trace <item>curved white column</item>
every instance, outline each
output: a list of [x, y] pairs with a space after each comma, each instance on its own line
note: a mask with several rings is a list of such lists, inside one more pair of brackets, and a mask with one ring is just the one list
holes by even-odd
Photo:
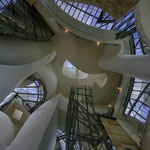
[[50, 27], [53, 31], [55, 34], [59, 34], [61, 32], [61, 28], [60, 27], [57, 23], [54, 17], [49, 10], [42, 1], [43, 0], [36, 0], [34, 4], [34, 5], [36, 8], [40, 13]]
[[150, 0], [140, 0], [140, 1], [136, 7], [135, 11], [136, 27], [138, 31], [138, 32], [142, 38], [142, 39], [150, 48], [150, 14], [149, 16], [150, 12]]
[[11, 143], [14, 137], [14, 127], [10, 119], [7, 114], [4, 113], [0, 111], [0, 145], [7, 145]]
[[43, 82], [46, 88], [46, 99], [48, 99], [52, 97], [55, 93], [57, 88], [57, 77], [55, 72], [51, 63], [47, 65], [46, 65], [39, 70], [37, 72], [40, 77], [41, 79], [42, 77], [42, 82]]
[[66, 60], [66, 59], [72, 63], [75, 67], [84, 72], [87, 73], [91, 74], [102, 73], [104, 72], [103, 69], [100, 69], [97, 64], [97, 59], [98, 61], [99, 56], [104, 55], [102, 54], [106, 52], [104, 51], [109, 51], [114, 55], [120, 53], [120, 45], [106, 44], [102, 44], [99, 46], [97, 46], [95, 42], [89, 41], [85, 39], [75, 37], [72, 33], [62, 33], [58, 35], [56, 35], [53, 39], [53, 44], [57, 52], [57, 57], [60, 63], [63, 64]]
[[[45, 9], [48, 9], [49, 13], [52, 16], [56, 19], [56, 21], [64, 27], [68, 28], [71, 32], [80, 37], [93, 41], [100, 41], [106, 43], [116, 43], [116, 35], [117, 31], [110, 30], [110, 31], [93, 27], [92, 27], [81, 22], [77, 20], [76, 20], [67, 14], [62, 10], [59, 8], [55, 2], [55, 0], [37, 0], [40, 1], [45, 5]], [[40, 11], [43, 11], [41, 8]], [[121, 41], [117, 41], [118, 43]], [[36, 2], [35, 5], [36, 7]]]
[[32, 63], [41, 59], [45, 56], [46, 56], [50, 53], [51, 53], [54, 48], [51, 42], [39, 42], [23, 40], [11, 37], [0, 36], [0, 64], [7, 65], [21, 65], [28, 64]]
[[134, 77], [150, 82], [150, 68], [149, 70], [150, 62], [150, 56], [146, 55], [139, 56], [135, 55], [121, 55], [123, 56], [109, 57], [104, 57], [99, 59], [98, 62], [99, 67], [100, 67], [107, 70], [123, 74], [133, 77]]
[[55, 50], [48, 55], [36, 62], [24, 65], [13, 66], [11, 65], [0, 65], [0, 84], [1, 82], [0, 91], [0, 102], [4, 100], [4, 98], [8, 96], [14, 89], [15, 88], [24, 80], [32, 74], [37, 71], [42, 67], [47, 64], [53, 60], [56, 54]]
[[21, 129], [16, 137], [10, 145], [5, 148], [5, 150], [54, 150], [56, 140], [57, 126], [57, 121], [58, 115], [57, 117], [58, 110], [58, 106], [60, 98], [61, 95], [57, 95], [45, 103], [34, 112], [30, 116]]

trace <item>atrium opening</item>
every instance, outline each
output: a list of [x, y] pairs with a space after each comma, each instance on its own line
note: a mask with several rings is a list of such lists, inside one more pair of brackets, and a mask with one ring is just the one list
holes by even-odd
[[73, 0], [1, 0], [0, 3], [0, 103], [0, 150], [149, 150], [150, 144], [150, 71], [149, 69], [150, 61], [150, 4], [150, 0]]

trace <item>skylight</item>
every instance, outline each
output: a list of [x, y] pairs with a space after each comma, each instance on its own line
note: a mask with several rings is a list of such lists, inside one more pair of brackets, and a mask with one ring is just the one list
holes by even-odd
[[56, 4], [66, 13], [71, 16], [75, 19], [81, 22], [94, 27], [108, 30], [112, 30], [111, 29], [114, 23], [114, 18], [106, 12], [105, 13], [102, 9], [92, 5], [80, 3], [74, 2], [65, 1], [61, 0], [55, 0]]
[[67, 61], [65, 62], [67, 66], [71, 69], [75, 70], [76, 68], [76, 67], [72, 65], [69, 61]]
[[75, 79], [84, 79], [88, 77], [88, 74], [81, 71], [74, 66], [73, 66], [67, 59], [64, 63], [62, 72], [64, 76], [65, 75], [67, 77]]
[[[150, 111], [150, 105], [149, 101], [150, 93], [149, 95], [150, 88], [150, 84], [146, 82], [136, 78], [134, 80], [133, 78], [132, 85], [133, 83], [132, 91], [130, 91], [130, 95], [128, 104], [127, 105], [125, 110], [125, 114], [137, 119], [138, 120], [143, 123], [145, 123], [147, 119], [149, 111]], [[134, 53], [137, 55], [143, 55], [142, 44], [141, 40], [140, 39], [139, 34], [136, 32], [134, 32], [132, 38], [133, 44], [135, 51]]]
[[132, 117], [133, 117], [137, 119], [143, 123], [145, 123], [150, 109], [150, 107], [146, 102], [149, 96], [148, 92], [150, 88], [150, 87], [149, 83], [143, 81], [139, 79], [134, 79], [134, 83], [133, 88], [131, 93], [129, 103], [128, 101], [127, 107], [125, 111], [125, 114], [130, 115]]
[[0, 14], [3, 10], [3, 8], [4, 8], [12, 3], [15, 4], [17, 0], [1, 0], [0, 3]]
[[44, 100], [45, 96], [45, 89], [43, 83], [39, 80], [38, 80], [33, 77], [30, 77], [24, 81], [25, 83], [26, 84], [22, 86], [14, 89], [14, 91], [7, 96], [0, 105], [0, 107], [2, 107], [6, 104], [8, 104], [13, 100], [15, 99], [16, 100], [20, 102], [30, 111], [33, 109], [40, 103]]

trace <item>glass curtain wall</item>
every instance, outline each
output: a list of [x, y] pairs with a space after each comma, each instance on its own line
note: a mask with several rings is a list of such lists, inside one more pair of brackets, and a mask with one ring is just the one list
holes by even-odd
[[[137, 55], [146, 55], [150, 54], [150, 48], [143, 42], [138, 33], [136, 29], [135, 19], [134, 8], [127, 14], [123, 17], [118, 20], [116, 20], [106, 12], [105, 12], [100, 8], [97, 7], [93, 5], [86, 4], [74, 2], [65, 1], [61, 0], [55, 0], [56, 4], [66, 13], [71, 16], [75, 19], [93, 27], [94, 27], [107, 30], [113, 30], [118, 31], [116, 37], [117, 39], [121, 38], [122, 39], [128, 36], [132, 36], [131, 37], [130, 43], [132, 51], [132, 54]], [[131, 79], [131, 85], [128, 98], [127, 100], [128, 102], [125, 106], [126, 108], [124, 113], [139, 120], [140, 122], [144, 123], [146, 122], [150, 107], [150, 89], [149, 83], [146, 82], [136, 78], [133, 79]]]
[[26, 1], [27, 0], [1, 0], [0, 3], [0, 33], [4, 35], [7, 35], [23, 39], [38, 41], [47, 41], [51, 40], [51, 39], [54, 34], [47, 24], [41, 16], [34, 6], [30, 6]]
[[42, 80], [37, 79], [32, 76], [28, 78], [27, 78], [20, 87], [14, 89], [14, 91], [7, 96], [0, 105], [0, 109], [2, 110], [4, 106], [5, 107], [9, 106], [13, 101], [16, 101], [23, 105], [28, 111], [32, 113], [37, 107], [43, 103], [44, 103], [46, 96], [46, 90], [44, 84], [40, 81]]

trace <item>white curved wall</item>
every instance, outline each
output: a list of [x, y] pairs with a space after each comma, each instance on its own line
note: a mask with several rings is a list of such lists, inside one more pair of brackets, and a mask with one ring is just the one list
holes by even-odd
[[111, 103], [114, 98], [115, 95], [117, 90], [118, 85], [120, 81], [120, 75], [116, 73], [110, 72], [106, 72], [108, 82], [105, 84], [103, 88], [98, 88], [100, 87], [93, 83], [95, 83], [96, 79], [101, 78], [102, 78], [101, 74], [88, 74], [88, 77], [85, 79], [75, 79], [69, 78], [63, 75], [62, 72], [62, 68], [63, 66], [61, 62], [56, 58], [53, 62], [53, 64], [57, 77], [58, 80], [57, 93], [61, 93], [66, 97], [68, 98], [69, 96], [70, 91], [71, 87], [73, 84], [86, 85], [94, 86], [93, 89], [93, 99], [95, 104], [98, 105], [107, 105]]
[[101, 29], [97, 29], [97, 28], [86, 25], [81, 22], [74, 19], [70, 16], [68, 15], [62, 10], [58, 7], [54, 0], [48, 1], [50, 0], [41, 0], [49, 10], [54, 16], [57, 21], [58, 22], [63, 26], [69, 29], [75, 34], [86, 39], [94, 40], [95, 41], [99, 41], [99, 40], [106, 43], [114, 43], [116, 36], [116, 31], [109, 31]]
[[99, 46], [97, 46], [95, 42], [86, 40], [86, 39], [79, 38], [75, 36], [71, 33], [62, 33], [54, 36], [53, 40], [53, 44], [57, 52], [57, 57], [62, 65], [64, 63], [66, 59], [70, 62], [78, 69], [86, 73], [89, 73], [94, 74], [104, 72], [104, 70], [98, 67], [97, 62], [99, 57], [104, 53], [109, 50], [111, 52], [116, 54], [120, 52], [120, 45], [108, 44], [103, 44]]
[[56, 140], [57, 124], [57, 118], [58, 106], [60, 98], [61, 95], [56, 95], [51, 99], [38, 108], [37, 110], [33, 112], [25, 123], [16, 137], [11, 144], [11, 145], [6, 148], [6, 150], [49, 150], [53, 150], [55, 145]]
[[22, 65], [31, 63], [39, 60], [50, 53], [53, 49], [53, 46], [51, 42], [40, 42], [30, 41], [18, 39], [11, 37], [0, 36], [0, 64], [7, 65]]
[[4, 113], [0, 111], [0, 145], [7, 145], [11, 143], [14, 137], [14, 128], [12, 123], [8, 116]]
[[139, 33], [142, 38], [142, 39], [150, 48], [150, 14], [149, 16], [150, 12], [150, 0], [140, 0], [140, 1], [136, 7], [135, 12], [136, 18], [135, 16], [136, 20], [136, 27]]
[[145, 81], [150, 82], [150, 70], [148, 69], [147, 69], [150, 63], [150, 56], [148, 55], [138, 55], [140, 56], [132, 55], [120, 55], [122, 56], [108, 57], [107, 57], [99, 59], [98, 64], [101, 68], [116, 72], [127, 75], [133, 77], [138, 78]]
[[104, 72], [103, 74], [100, 74], [100, 77], [96, 79], [96, 84], [100, 87], [98, 88], [103, 88], [107, 82], [108, 80], [107, 76]]
[[24, 65], [13, 66], [5, 65], [0, 65], [0, 84], [1, 82], [0, 91], [0, 102], [10, 93], [23, 81], [29, 76], [51, 61], [52, 61], [56, 54], [55, 50], [48, 55], [38, 61], [35, 62], [30, 64]]
[[[65, 27], [70, 30], [73, 34], [91, 41], [100, 41], [104, 43], [119, 44], [122, 46], [122, 50], [124, 46], [124, 44], [122, 40], [115, 40], [117, 31], [110, 31], [89, 26], [77, 20], [76, 20], [67, 14], [56, 5], [58, 4], [55, 4], [54, 0], [48, 1], [50, 0], [37, 0], [34, 5], [38, 9], [41, 14], [52, 28], [54, 29], [55, 33], [60, 33], [60, 29], [57, 24], [56, 21], [64, 27]], [[55, 22], [54, 19], [56, 20]]]
[[[67, 77], [75, 79], [84, 79], [88, 77], [88, 74], [83, 72], [79, 70], [74, 66], [67, 60], [66, 60], [63, 65], [62, 74]], [[69, 66], [68, 65], [69, 62], [74, 68], [72, 68]]]
[[39, 75], [46, 88], [47, 94], [46, 100], [47, 99], [48, 99], [54, 95], [56, 91], [57, 85], [57, 78], [55, 72], [51, 63], [47, 65], [46, 65], [43, 67], [38, 71], [37, 72]]

